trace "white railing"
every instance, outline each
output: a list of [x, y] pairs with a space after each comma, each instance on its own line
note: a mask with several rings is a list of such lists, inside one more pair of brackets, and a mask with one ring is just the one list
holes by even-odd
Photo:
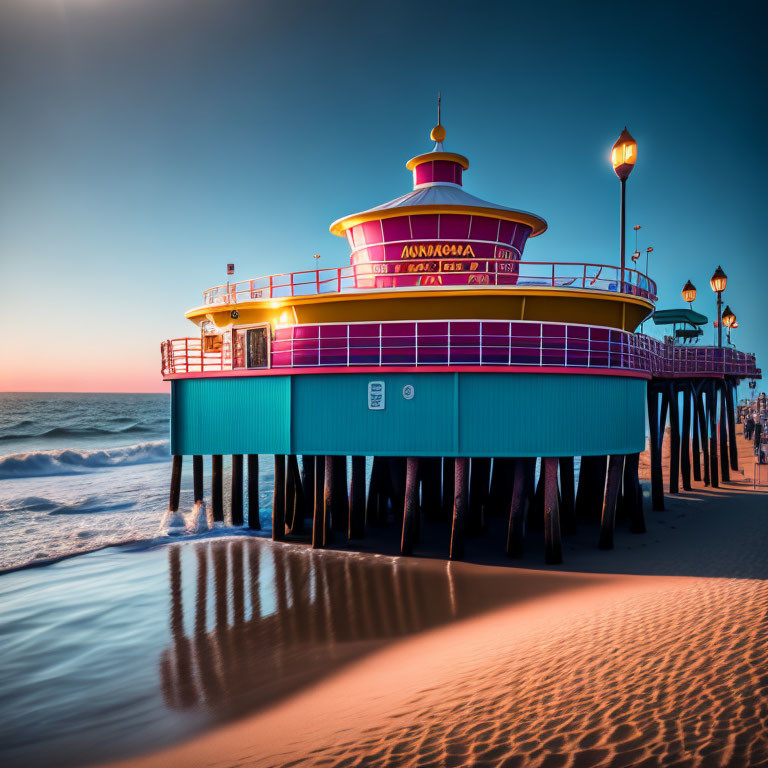
[[[644, 335], [600, 327], [527, 321], [479, 321], [457, 320], [313, 325], [300, 325], [276, 329], [271, 345], [270, 367], [276, 369], [325, 367], [460, 366], [483, 366], [597, 368], [631, 371], [658, 377], [707, 375], [760, 376], [755, 356], [729, 348], [675, 346]], [[161, 344], [163, 376], [233, 370], [229, 344], [226, 340], [218, 352], [204, 352], [200, 337], [169, 340]]]
[[560, 288], [576, 288], [617, 292], [639, 296], [655, 302], [657, 289], [655, 282], [636, 270], [626, 267], [622, 273], [621, 267], [586, 263], [514, 261], [506, 259], [476, 259], [445, 258], [441, 259], [418, 259], [400, 262], [376, 262], [344, 267], [312, 270], [278, 274], [215, 286], [203, 292], [204, 305], [227, 305], [257, 300], [408, 287], [507, 286], [540, 286]]

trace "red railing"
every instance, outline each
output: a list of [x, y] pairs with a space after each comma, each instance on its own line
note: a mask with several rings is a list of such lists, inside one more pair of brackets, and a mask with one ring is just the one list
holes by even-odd
[[[644, 335], [601, 327], [527, 321], [458, 321], [423, 321], [290, 326], [277, 329], [271, 345], [270, 367], [276, 369], [327, 367], [450, 366], [459, 365], [591, 368], [614, 369], [647, 374], [657, 377], [723, 375], [760, 377], [754, 355], [729, 348], [675, 346]], [[216, 372], [233, 370], [229, 344], [225, 341], [218, 353], [203, 352], [201, 338], [168, 340], [162, 344], [162, 375]]]
[[476, 287], [484, 285], [501, 286], [539, 286], [588, 289], [626, 293], [655, 301], [657, 297], [656, 283], [636, 270], [625, 266], [622, 282], [620, 267], [585, 263], [513, 261], [506, 259], [474, 259], [445, 258], [441, 259], [418, 259], [400, 262], [376, 262], [343, 267], [284, 273], [216, 286], [203, 292], [203, 304], [232, 304], [255, 300], [410, 287]]

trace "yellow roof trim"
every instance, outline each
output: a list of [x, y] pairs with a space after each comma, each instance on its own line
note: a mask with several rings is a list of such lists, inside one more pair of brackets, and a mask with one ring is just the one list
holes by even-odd
[[531, 238], [541, 234], [547, 229], [547, 222], [536, 215], [525, 212], [500, 208], [482, 207], [458, 205], [413, 205], [382, 209], [376, 209], [344, 217], [332, 223], [329, 230], [332, 234], [343, 237], [346, 230], [354, 226], [368, 221], [385, 219], [412, 214], [448, 214], [455, 213], [475, 215], [481, 215], [528, 225], [532, 227]]
[[409, 160], [406, 164], [407, 170], [412, 170], [419, 165], [435, 160], [443, 160], [457, 163], [461, 165], [463, 170], [467, 170], [469, 166], [469, 160], [464, 156], [456, 153], [444, 152], [429, 152], [417, 156]]

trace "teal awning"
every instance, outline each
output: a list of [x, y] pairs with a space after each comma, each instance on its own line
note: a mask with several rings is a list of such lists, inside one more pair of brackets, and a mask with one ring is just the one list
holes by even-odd
[[669, 310], [659, 310], [655, 311], [652, 317], [653, 321], [656, 325], [663, 325], [686, 324], [696, 327], [705, 325], [709, 322], [707, 317], [690, 309], [671, 309]]

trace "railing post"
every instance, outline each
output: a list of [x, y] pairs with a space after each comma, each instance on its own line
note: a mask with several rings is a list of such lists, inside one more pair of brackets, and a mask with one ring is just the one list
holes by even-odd
[[273, 276], [269, 276], [269, 299], [273, 298]]
[[552, 268], [552, 287], [555, 287], [555, 263], [553, 262], [551, 266]]
[[341, 291], [341, 269], [337, 267], [337, 292], [340, 293]]

